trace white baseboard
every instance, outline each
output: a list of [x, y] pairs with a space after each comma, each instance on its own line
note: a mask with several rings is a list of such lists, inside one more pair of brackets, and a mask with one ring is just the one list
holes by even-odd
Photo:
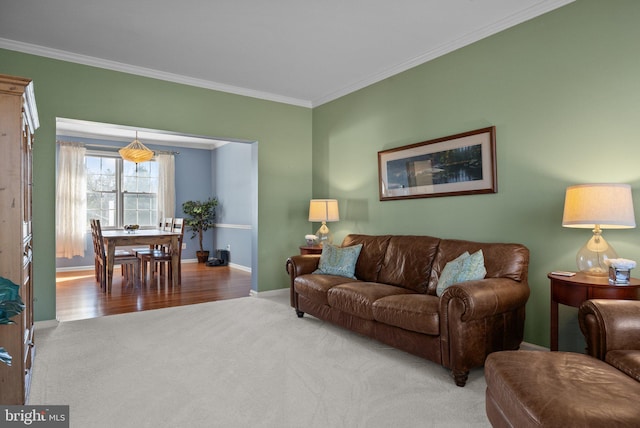
[[35, 330], [44, 329], [53, 327], [57, 327], [59, 323], [60, 322], [54, 319], [53, 320], [49, 320], [39, 321], [34, 322], [34, 326]]
[[260, 292], [258, 292], [254, 290], [250, 290], [250, 297], [281, 297], [286, 295], [287, 297], [289, 294], [289, 288], [283, 288], [281, 289], [271, 290]]
[[56, 272], [64, 272], [79, 271], [94, 270], [95, 266], [91, 265], [93, 266], [82, 266], [66, 267], [62, 267], [56, 268]]

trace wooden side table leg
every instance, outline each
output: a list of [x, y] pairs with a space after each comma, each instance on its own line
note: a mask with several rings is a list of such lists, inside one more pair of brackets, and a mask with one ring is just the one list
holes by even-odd
[[558, 302], [554, 301], [552, 296], [551, 298], [550, 307], [551, 311], [550, 316], [550, 351], [558, 351]]

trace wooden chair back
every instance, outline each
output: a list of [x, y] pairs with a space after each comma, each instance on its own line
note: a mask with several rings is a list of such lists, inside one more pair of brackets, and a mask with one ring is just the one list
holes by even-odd
[[164, 217], [163, 223], [161, 229], [165, 231], [171, 231], [173, 227], [173, 221], [174, 219], [170, 217], [166, 217], [165, 219]]

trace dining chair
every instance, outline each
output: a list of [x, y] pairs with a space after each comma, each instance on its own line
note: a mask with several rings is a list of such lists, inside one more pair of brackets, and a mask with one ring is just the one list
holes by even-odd
[[[167, 268], [167, 277], [170, 284], [173, 273], [172, 266], [172, 255], [173, 249], [169, 246], [159, 248], [137, 251], [136, 255], [140, 261], [141, 267], [141, 280], [147, 281], [147, 273], [149, 270], [149, 276], [152, 280], [158, 273], [160, 277], [165, 277], [165, 265]], [[184, 218], [173, 218], [171, 230], [180, 234], [178, 240], [178, 257], [179, 261], [178, 266], [178, 285], [181, 284], [181, 253], [184, 234]]]
[[[90, 220], [94, 252], [96, 281], [100, 284], [101, 289], [106, 292], [111, 292], [111, 286], [107, 291], [107, 270], [106, 251], [100, 221], [101, 220], [95, 219]], [[135, 254], [125, 250], [116, 250], [114, 257], [114, 265], [120, 265], [122, 270], [123, 278], [129, 283], [133, 282], [135, 286], [139, 286], [139, 280], [140, 274], [139, 270], [140, 264]]]
[[173, 221], [174, 219], [170, 217], [165, 217], [167, 218], [164, 218], [161, 229], [167, 231], [171, 231], [173, 227]]
[[[169, 217], [165, 217], [159, 222], [158, 229], [161, 230], [166, 231], [170, 231], [172, 227], [173, 223], [173, 218]], [[132, 251], [137, 254], [139, 252], [143, 252], [152, 249], [158, 249], [162, 248], [162, 245], [155, 245], [157, 246], [150, 245], [149, 247], [139, 248], [133, 248]]]

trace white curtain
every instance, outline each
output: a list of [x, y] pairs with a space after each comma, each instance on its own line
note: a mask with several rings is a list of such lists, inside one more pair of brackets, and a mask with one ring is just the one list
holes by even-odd
[[174, 217], [175, 213], [175, 162], [173, 154], [159, 154], [155, 156], [159, 166], [158, 206], [158, 220], [167, 217]]
[[86, 150], [81, 143], [59, 142], [58, 172], [56, 188], [56, 256], [70, 258], [74, 256], [84, 257], [87, 228], [86, 213], [86, 176], [84, 163]]

